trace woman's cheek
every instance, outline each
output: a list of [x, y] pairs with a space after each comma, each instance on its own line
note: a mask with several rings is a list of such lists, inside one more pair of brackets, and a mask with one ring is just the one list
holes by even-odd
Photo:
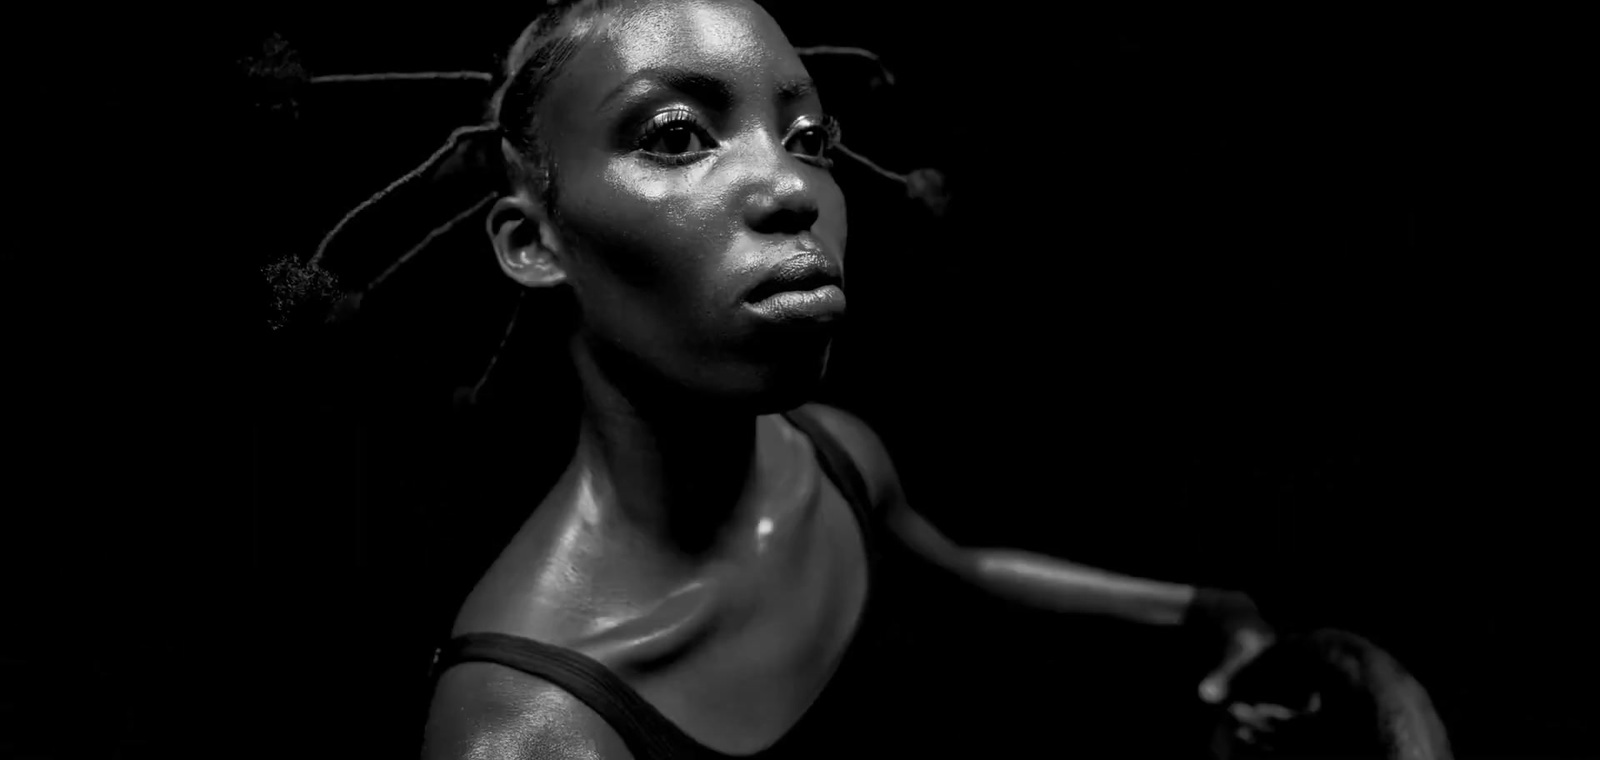
[[657, 284], [671, 258], [669, 251], [674, 244], [661, 204], [639, 193], [637, 185], [619, 187], [616, 183], [609, 182], [591, 188], [590, 193], [570, 192], [565, 205], [566, 226], [582, 243], [581, 248], [597, 268], [606, 270], [623, 282], [640, 287]]
[[711, 170], [714, 158], [682, 167], [657, 167], [637, 158], [619, 158], [588, 182], [575, 182], [566, 192], [563, 213], [599, 266], [622, 282], [639, 289], [661, 290], [664, 283], [676, 284], [666, 291], [699, 293], [711, 284], [703, 281], [726, 266], [745, 222], [732, 200], [732, 188], [718, 185], [719, 174]]

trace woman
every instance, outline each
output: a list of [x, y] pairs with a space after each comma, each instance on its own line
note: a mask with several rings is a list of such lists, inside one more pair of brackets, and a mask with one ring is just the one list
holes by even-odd
[[511, 181], [488, 208], [488, 233], [501, 272], [531, 295], [564, 293], [575, 311], [566, 346], [582, 392], [581, 422], [572, 459], [553, 490], [526, 501], [525, 519], [460, 607], [449, 644], [440, 649], [424, 752], [427, 758], [577, 758], [854, 756], [841, 727], [871, 728], [870, 716], [837, 707], [861, 663], [880, 589], [877, 559], [886, 551], [906, 552], [987, 593], [1045, 610], [1102, 614], [1155, 625], [1197, 624], [1228, 642], [1222, 666], [1201, 685], [1205, 700], [1221, 701], [1230, 674], [1264, 647], [1273, 635], [1244, 596], [1124, 577], [1018, 551], [967, 549], [946, 538], [908, 505], [888, 455], [873, 432], [847, 412], [806, 403], [820, 383], [846, 303], [844, 284], [845, 202], [829, 170], [835, 128], [795, 51], [766, 11], [744, 0], [562, 4], [529, 26], [510, 53], [488, 127], [459, 131], [456, 137], [495, 143]]

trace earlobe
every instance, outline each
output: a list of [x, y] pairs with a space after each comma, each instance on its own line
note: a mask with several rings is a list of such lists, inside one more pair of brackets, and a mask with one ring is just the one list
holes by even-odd
[[488, 216], [487, 229], [502, 271], [520, 284], [532, 287], [548, 287], [564, 282], [566, 275], [558, 241], [543, 207], [523, 193], [498, 199]]

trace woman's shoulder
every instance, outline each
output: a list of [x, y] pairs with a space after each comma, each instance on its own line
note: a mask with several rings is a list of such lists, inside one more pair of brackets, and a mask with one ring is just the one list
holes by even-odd
[[624, 740], [592, 709], [571, 694], [542, 679], [493, 663], [470, 662], [458, 664], [440, 675], [429, 712], [423, 756], [426, 760], [455, 760], [467, 758], [513, 759], [526, 757], [557, 758], [564, 760], [632, 760]]
[[866, 481], [874, 502], [879, 506], [887, 505], [900, 494], [900, 482], [891, 457], [882, 439], [872, 427], [857, 415], [838, 407], [819, 403], [812, 403], [803, 406], [797, 411], [815, 420], [848, 454]]

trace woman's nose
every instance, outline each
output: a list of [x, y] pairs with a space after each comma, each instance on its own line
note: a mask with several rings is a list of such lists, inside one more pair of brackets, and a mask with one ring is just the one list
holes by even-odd
[[753, 151], [752, 159], [757, 163], [745, 210], [747, 222], [751, 229], [761, 234], [794, 235], [810, 230], [819, 217], [819, 207], [814, 183], [806, 177], [802, 162], [786, 150], [783, 145], [769, 143]]

